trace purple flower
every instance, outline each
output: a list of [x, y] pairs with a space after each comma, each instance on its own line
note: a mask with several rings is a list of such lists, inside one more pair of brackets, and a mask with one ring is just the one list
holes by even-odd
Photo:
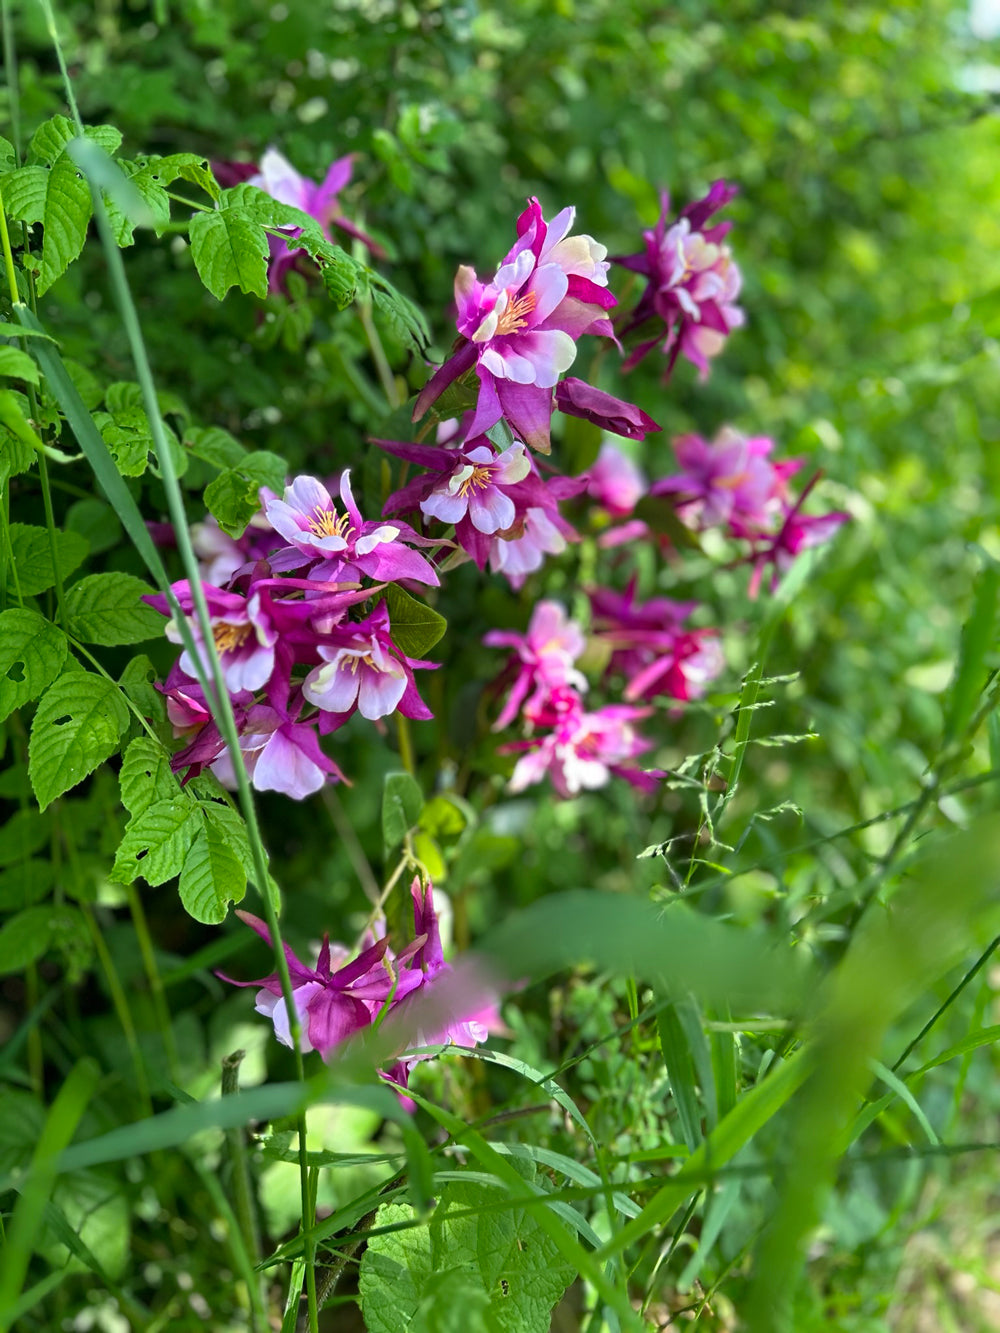
[[744, 323], [744, 313], [736, 303], [741, 289], [741, 273], [723, 239], [732, 224], [722, 223], [706, 228], [709, 217], [730, 202], [737, 189], [718, 179], [704, 198], [684, 209], [677, 220], [668, 226], [669, 193], [663, 192], [661, 215], [654, 229], [643, 232], [645, 248], [637, 254], [615, 258], [615, 262], [646, 277], [648, 285], [633, 312], [622, 322], [622, 335], [653, 321], [662, 324], [661, 330], [643, 342], [629, 355], [624, 368], [633, 367], [665, 337], [663, 350], [668, 353], [668, 375], [680, 353], [697, 366], [703, 379], [708, 375], [708, 360], [720, 351], [731, 331]]
[[606, 249], [588, 236], [569, 236], [576, 210], [567, 208], [546, 224], [538, 200], [533, 198], [517, 222], [518, 240], [490, 282], [480, 282], [473, 267], [461, 266], [455, 281], [458, 331], [463, 339], [455, 352], [431, 378], [417, 399], [413, 420], [419, 419], [450, 383], [474, 370], [479, 382], [476, 412], [468, 434], [473, 437], [483, 434], [504, 417], [518, 438], [542, 452], [548, 452], [554, 385], [575, 360], [577, 339], [585, 333], [612, 334], [611, 327], [603, 312], [616, 302], [607, 289]]
[[715, 632], [707, 629], [689, 630], [682, 628], [683, 622], [698, 604], [693, 602], [681, 603], [665, 598], [654, 598], [644, 603], [636, 602], [634, 579], [624, 594], [601, 588], [590, 590], [596, 637], [610, 646], [612, 651], [608, 670], [622, 672], [628, 681], [624, 696], [630, 702], [665, 694], [682, 702], [699, 697], [723, 667], [722, 653]]
[[589, 470], [588, 494], [614, 517], [624, 517], [632, 513], [638, 501], [646, 492], [648, 484], [645, 476], [639, 467], [611, 442], [605, 442], [602, 446], [597, 459]]
[[[254, 788], [260, 791], [277, 791], [297, 800], [302, 800], [320, 790], [330, 778], [343, 782], [343, 772], [322, 750], [313, 724], [295, 722], [289, 714], [283, 714], [268, 705], [254, 705], [246, 711], [239, 740], [247, 770]], [[236, 783], [228, 750], [223, 750], [210, 768], [224, 786], [234, 790]]]
[[562, 554], [568, 544], [564, 529], [569, 527], [556, 511], [538, 507], [530, 507], [524, 512], [517, 535], [494, 538], [490, 547], [489, 563], [493, 573], [503, 573], [515, 590], [519, 590], [529, 574], [540, 569], [546, 556]]
[[553, 720], [553, 728], [548, 734], [503, 746], [505, 752], [526, 751], [518, 761], [508, 786], [510, 792], [519, 792], [548, 776], [558, 794], [566, 800], [585, 790], [594, 790], [605, 786], [612, 775], [620, 776], [643, 789], [655, 787], [655, 779], [634, 768], [630, 761], [651, 748], [651, 742], [640, 736], [632, 724], [650, 714], [651, 710], [623, 705], [608, 705], [593, 712], [585, 712], [581, 706], [570, 707]]
[[373, 720], [389, 715], [397, 709], [410, 718], [426, 719], [432, 716], [418, 695], [413, 679], [413, 669], [434, 665], [403, 655], [391, 639], [388, 611], [383, 601], [366, 620], [332, 628], [325, 643], [318, 645], [317, 652], [323, 662], [308, 674], [301, 687], [305, 698], [326, 714], [349, 715], [356, 709], [367, 719]]
[[751, 537], [771, 529], [774, 520], [781, 512], [787, 493], [786, 481], [800, 466], [798, 459], [774, 464], [769, 458], [775, 443], [767, 437], [748, 437], [728, 425], [722, 429], [712, 443], [695, 434], [681, 436], [673, 441], [674, 450], [682, 471], [653, 483], [651, 495], [675, 495], [677, 509], [686, 522], [696, 527], [728, 526], [733, 537]]
[[754, 567], [749, 588], [751, 598], [757, 597], [764, 569], [773, 562], [774, 572], [771, 582], [772, 592], [777, 583], [778, 575], [786, 571], [802, 551], [823, 544], [832, 538], [839, 529], [851, 516], [845, 511], [833, 511], [823, 515], [811, 516], [801, 513], [801, 507], [821, 475], [818, 471], [810, 480], [794, 505], [784, 505], [784, 519], [777, 533], [760, 545], [751, 558]]
[[609, 432], [627, 438], [643, 440], [648, 433], [661, 431], [662, 427], [638, 407], [600, 390], [576, 378], [566, 377], [555, 388], [556, 407], [563, 413], [585, 419]]
[[[214, 642], [227, 689], [232, 693], [258, 690], [266, 684], [274, 668], [277, 631], [260, 595], [255, 593], [248, 598], [207, 584], [202, 584], [208, 607]], [[187, 619], [201, 658], [202, 671], [208, 672], [200, 626], [193, 613], [194, 603], [187, 580], [174, 583], [171, 589]], [[171, 613], [165, 596], [151, 593], [142, 599], [166, 616]], [[197, 669], [186, 648], [179, 660], [180, 669], [193, 679], [197, 673]], [[174, 643], [182, 642], [176, 622], [170, 619], [165, 630], [168, 639]]]
[[381, 582], [408, 579], [435, 586], [440, 582], [431, 564], [411, 546], [432, 544], [403, 522], [383, 523], [365, 521], [355, 503], [350, 485], [350, 471], [345, 469], [340, 482], [340, 495], [345, 512], [339, 513], [326, 487], [314, 477], [299, 476], [285, 489], [283, 499], [264, 489], [263, 493], [266, 518], [291, 546], [276, 554], [273, 565], [287, 571], [320, 560], [325, 562], [319, 574], [324, 580], [360, 578], [361, 574]]
[[587, 681], [573, 664], [586, 648], [586, 639], [579, 625], [568, 618], [563, 607], [554, 601], [544, 600], [536, 604], [526, 634], [522, 635], [514, 631], [492, 630], [484, 636], [483, 642], [489, 647], [509, 647], [515, 649], [511, 662], [518, 672], [505, 705], [493, 727], [501, 731], [513, 721], [530, 691], [536, 703], [546, 699], [556, 690], [567, 686], [582, 692], [587, 691]]
[[432, 446], [380, 440], [373, 441], [394, 455], [429, 469], [436, 475], [419, 477], [389, 497], [383, 509], [385, 514], [418, 507], [425, 517], [458, 526], [466, 519], [477, 532], [489, 535], [513, 526], [518, 510], [507, 489], [526, 479], [533, 468], [522, 443], [516, 442], [501, 453], [497, 453], [484, 435], [480, 443], [474, 440], [446, 450]]

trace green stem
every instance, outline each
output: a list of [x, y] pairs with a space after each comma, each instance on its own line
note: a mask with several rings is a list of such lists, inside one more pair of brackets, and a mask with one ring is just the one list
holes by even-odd
[[132, 921], [137, 937], [158, 1026], [167, 1058], [170, 1077], [175, 1083], [179, 1081], [179, 1056], [164, 989], [142, 902], [133, 882], [125, 886]]
[[416, 768], [415, 757], [408, 719], [397, 709], [395, 716], [400, 757], [402, 763], [407, 772], [412, 776], [416, 776]]
[[0, 591], [6, 599], [7, 570], [9, 565], [10, 576], [13, 582], [15, 595], [19, 606], [23, 608], [24, 602], [10, 537], [8, 508], [9, 502], [9, 487], [5, 484], [3, 488], [3, 497], [0, 506], [0, 522], [3, 558], [0, 564]]
[[2, 37], [5, 80], [9, 94], [11, 137], [15, 152], [15, 159], [19, 162], [21, 157], [20, 140], [19, 80], [12, 25], [8, 0], [3, 0], [0, 4], [0, 22], [2, 22]]
[[400, 405], [400, 398], [397, 385], [372, 317], [370, 304], [366, 302], [359, 302], [357, 308], [360, 321], [365, 332], [377, 373], [391, 411], [395, 411]]
[[[253, 1195], [250, 1169], [242, 1128], [236, 1127], [225, 1132], [231, 1163], [235, 1215], [248, 1252], [254, 1264], [260, 1259], [261, 1241]], [[223, 1096], [239, 1093], [239, 1068], [246, 1051], [238, 1050], [222, 1059], [221, 1092]], [[250, 1293], [254, 1311], [254, 1329], [257, 1327], [256, 1315], [265, 1305], [261, 1292], [262, 1277], [257, 1277], [257, 1290]]]
[[[44, 1095], [44, 1055], [40, 1031], [37, 1026], [32, 1026], [27, 1035], [27, 1047], [29, 1075], [34, 1092], [41, 1099]], [[40, 1002], [39, 974], [36, 963], [32, 963], [26, 970], [26, 1001], [28, 1013], [32, 1012]]]
[[162, 744], [158, 735], [140, 709], [121, 686], [87, 648], [74, 638], [68, 635], [70, 644], [74, 651], [86, 658], [98, 673], [113, 685], [119, 692], [124, 702], [153, 741], [162, 749]]
[[145, 1116], [151, 1116], [153, 1111], [148, 1078], [126, 996], [112, 958], [88, 903], [82, 901], [79, 906], [86, 922], [109, 987], [113, 1004], [127, 1044], [133, 1065], [137, 1085]]

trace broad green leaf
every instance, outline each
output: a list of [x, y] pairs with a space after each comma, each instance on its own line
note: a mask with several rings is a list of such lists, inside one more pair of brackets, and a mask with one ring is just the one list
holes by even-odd
[[107, 646], [127, 645], [161, 636], [166, 622], [161, 614], [140, 600], [153, 591], [144, 581], [122, 571], [88, 575], [67, 590], [66, 607], [69, 619], [68, 629], [73, 636], [86, 642]]
[[[22, 595], [33, 596], [45, 591], [56, 582], [56, 574], [53, 568], [49, 534], [45, 527], [12, 522], [10, 526], [11, 545], [17, 568], [18, 581]], [[88, 543], [77, 533], [57, 530], [55, 534], [56, 555], [59, 574], [64, 579], [82, 563], [89, 551]], [[8, 589], [12, 594], [13, 584], [8, 570]]]
[[418, 823], [423, 805], [423, 796], [420, 786], [410, 774], [405, 772], [393, 772], [386, 775], [383, 791], [382, 808], [382, 821], [383, 843], [386, 857], [390, 856], [395, 849], [400, 846], [409, 830]]
[[164, 697], [155, 686], [158, 676], [156, 669], [148, 656], [144, 654], [139, 654], [131, 660], [119, 679], [119, 683], [124, 691], [145, 717], [156, 723], [162, 722], [166, 716], [166, 706]]
[[399, 649], [407, 656], [420, 659], [442, 638], [447, 628], [447, 622], [444, 617], [423, 602], [412, 597], [397, 585], [392, 584], [386, 589], [385, 599], [390, 618], [392, 638]]
[[29, 779], [42, 810], [54, 799], [80, 782], [117, 750], [120, 738], [128, 725], [129, 711], [114, 682], [89, 672], [77, 669], [65, 672], [52, 684], [39, 703], [32, 723], [29, 747]]
[[179, 787], [175, 797], [154, 801], [131, 818], [117, 852], [110, 877], [115, 883], [132, 883], [139, 875], [154, 887], [164, 883], [180, 873], [191, 845], [204, 827], [204, 817], [197, 803]]
[[179, 889], [182, 904], [190, 916], [205, 924], [216, 925], [225, 920], [230, 901], [238, 902], [245, 896], [247, 877], [239, 858], [212, 824], [205, 820], [204, 826], [195, 838], [188, 853], [180, 876]]
[[[45, 190], [41, 219], [37, 217], [37, 200], [35, 179], [30, 182], [29, 208], [32, 216], [23, 220], [42, 222], [44, 234], [37, 283], [38, 294], [43, 295], [81, 253], [85, 241], [92, 210], [92, 203], [89, 185], [69, 156], [63, 153], [49, 169], [29, 167], [21, 169], [27, 172], [42, 170], [45, 177]], [[10, 180], [15, 181], [18, 173], [14, 173]]]
[[185, 432], [182, 443], [192, 454], [220, 469], [230, 468], [240, 466], [248, 451], [227, 431], [219, 427], [192, 427]]
[[0, 872], [0, 911], [14, 911], [32, 905], [47, 895], [55, 880], [55, 867], [50, 860], [30, 859]]
[[91, 556], [116, 547], [121, 539], [121, 525], [113, 510], [104, 502], [95, 498], [87, 498], [76, 501], [67, 511], [65, 521], [67, 528], [78, 533], [89, 542]]
[[3, 428], [0, 432], [0, 484], [4, 483], [11, 477], [29, 470], [34, 464], [41, 445], [41, 441], [26, 418], [27, 404], [22, 395], [9, 389], [1, 389], [0, 394], [0, 424]]
[[263, 297], [267, 296], [267, 265], [269, 250], [267, 235], [262, 226], [245, 212], [237, 208], [225, 208], [215, 211], [198, 213], [190, 221], [191, 254], [197, 270], [205, 286], [220, 301], [231, 287], [237, 286], [244, 292]]
[[393, 335], [402, 343], [419, 352], [426, 348], [431, 338], [430, 330], [422, 310], [412, 301], [401, 293], [379, 273], [372, 272], [370, 276], [372, 298], [376, 311], [383, 317]]
[[[254, 861], [244, 820], [240, 812], [225, 800], [201, 799], [200, 804], [207, 828], [213, 837], [225, 843], [243, 869], [244, 879], [254, 875]], [[203, 794], [204, 774], [200, 779], [196, 779], [192, 785], [198, 793]]]
[[[430, 1224], [371, 1237], [361, 1265], [360, 1284], [365, 1321], [371, 1333], [401, 1333], [414, 1327], [447, 1328], [446, 1324], [426, 1322], [432, 1306], [437, 1305], [445, 1291], [478, 1293], [471, 1307], [479, 1311], [481, 1326], [499, 1333], [548, 1333], [551, 1312], [576, 1273], [538, 1222], [536, 1211], [514, 1205], [500, 1210], [490, 1209], [506, 1194], [506, 1185], [498, 1181], [496, 1189], [481, 1183], [450, 1183], [441, 1191]], [[415, 1219], [413, 1210], [397, 1203], [380, 1208], [376, 1225]], [[518, 1167], [534, 1178], [534, 1164], [518, 1159]], [[479, 1212], [473, 1216], [451, 1216], [471, 1211]]]
[[0, 929], [0, 975], [22, 971], [46, 952], [52, 940], [54, 928], [53, 924], [54, 912], [50, 906], [40, 905], [27, 908], [6, 921]]
[[65, 635], [61, 629], [33, 610], [12, 608], [0, 613], [0, 720], [5, 719], [11, 712], [39, 696], [59, 674], [66, 656], [67, 648]]
[[105, 189], [103, 196], [109, 223], [116, 242], [120, 248], [133, 245], [135, 227], [142, 226], [152, 228], [159, 236], [170, 221], [170, 199], [162, 184], [144, 163], [119, 160], [115, 164], [127, 182], [128, 194], [122, 191], [112, 192]]
[[15, 347], [0, 345], [0, 375], [26, 381], [35, 385], [39, 384], [39, 373], [37, 365], [27, 353]]
[[[78, 132], [73, 121], [63, 115], [56, 115], [38, 127], [29, 143], [26, 158], [28, 164], [40, 163], [46, 165], [53, 165], [65, 151], [68, 144], [77, 137]], [[108, 125], [89, 126], [84, 130], [85, 137], [93, 141], [108, 155], [113, 154], [121, 144], [122, 134], [115, 127]]]
[[32, 808], [19, 809], [5, 821], [0, 829], [0, 865], [9, 865], [25, 860], [48, 843], [51, 832], [51, 818]]
[[246, 455], [236, 466], [227, 468], [206, 487], [204, 494], [205, 505], [225, 532], [234, 537], [241, 535], [250, 519], [260, 508], [259, 492], [262, 485], [282, 493], [288, 466], [279, 456], [264, 451]]
[[119, 780], [122, 803], [133, 817], [140, 815], [156, 802], [182, 798], [190, 804], [190, 799], [171, 770], [168, 751], [144, 734], [131, 742], [124, 753], [119, 774]]

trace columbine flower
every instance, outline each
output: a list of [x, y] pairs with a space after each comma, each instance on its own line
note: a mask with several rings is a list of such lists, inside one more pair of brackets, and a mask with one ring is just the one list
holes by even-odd
[[[290, 713], [283, 713], [268, 705], [256, 705], [249, 708], [241, 720], [240, 747], [253, 788], [260, 791], [277, 791], [299, 801], [321, 789], [330, 778], [343, 782], [342, 770], [321, 750], [315, 729], [311, 724], [296, 722]], [[224, 786], [234, 790], [236, 782], [228, 750], [223, 749], [210, 768]]]
[[648, 484], [645, 475], [635, 463], [610, 442], [605, 442], [601, 448], [596, 461], [589, 469], [588, 494], [614, 517], [624, 517], [632, 513], [638, 501], [646, 492]]
[[625, 698], [631, 702], [666, 694], [680, 701], [687, 701], [703, 694], [708, 683], [718, 675], [724, 664], [717, 636], [712, 629], [684, 630], [683, 623], [698, 604], [694, 602], [678, 602], [665, 598], [654, 598], [642, 604], [635, 600], [634, 579], [624, 594], [601, 588], [590, 590], [596, 638], [608, 644], [612, 650], [608, 670], [621, 672], [626, 678]]
[[851, 516], [845, 511], [834, 511], [821, 515], [811, 516], [801, 513], [801, 507], [821, 475], [817, 472], [803, 490], [795, 504], [783, 506], [783, 521], [776, 534], [759, 546], [750, 559], [754, 567], [748, 594], [753, 598], [757, 595], [764, 570], [769, 563], [774, 563], [774, 572], [771, 582], [772, 590], [776, 586], [779, 574], [787, 570], [802, 551], [826, 543]]
[[576, 211], [568, 207], [547, 224], [534, 197], [516, 224], [519, 238], [490, 282], [480, 282], [473, 267], [461, 266], [455, 281], [457, 327], [463, 341], [420, 393], [413, 414], [418, 420], [450, 383], [474, 370], [479, 382], [477, 407], [468, 435], [479, 436], [505, 417], [517, 438], [542, 452], [548, 452], [554, 385], [575, 360], [577, 339], [584, 333], [613, 334], [604, 311], [616, 303], [607, 288], [606, 249], [588, 236], [568, 236]]
[[[274, 668], [277, 631], [259, 593], [247, 597], [206, 584], [202, 585], [207, 603], [214, 641], [227, 690], [235, 694], [245, 690], [255, 691], [263, 687], [270, 677]], [[208, 674], [199, 621], [193, 613], [194, 603], [187, 580], [172, 584], [172, 590], [187, 620], [199, 652], [202, 670]], [[145, 595], [142, 599], [166, 616], [171, 613], [165, 595]], [[179, 660], [180, 669], [193, 679], [197, 676], [197, 668], [186, 648]], [[181, 643], [180, 632], [174, 620], [170, 620], [164, 631], [172, 643]]]
[[519, 792], [548, 776], [558, 794], [566, 800], [585, 790], [594, 790], [606, 785], [612, 775], [622, 776], [634, 785], [647, 790], [655, 786], [655, 778], [632, 767], [629, 761], [651, 748], [651, 743], [637, 733], [633, 723], [649, 715], [652, 710], [621, 705], [609, 705], [592, 712], [586, 712], [580, 707], [567, 709], [554, 723], [554, 729], [546, 735], [502, 747], [507, 752], [526, 751], [518, 761], [508, 786], [510, 792]]
[[484, 436], [481, 444], [474, 440], [452, 449], [380, 440], [374, 442], [394, 455], [432, 470], [436, 475], [419, 477], [389, 497], [382, 511], [387, 514], [417, 506], [426, 517], [457, 525], [466, 519], [479, 532], [489, 535], [513, 525], [517, 512], [515, 504], [508, 493], [508, 488], [524, 480], [533, 469], [522, 442], [516, 442], [501, 453], [496, 452]]
[[643, 439], [648, 433], [661, 431], [662, 427], [638, 407], [600, 390], [578, 379], [567, 377], [556, 386], [555, 394], [556, 406], [563, 413], [587, 420], [609, 432], [626, 438]]
[[521, 521], [519, 534], [494, 538], [490, 548], [490, 569], [496, 573], [503, 573], [515, 590], [519, 590], [529, 574], [541, 568], [546, 555], [560, 555], [567, 545], [566, 528], [573, 534], [573, 529], [554, 510], [532, 507], [526, 510]]
[[613, 261], [646, 277], [649, 283], [634, 311], [624, 321], [621, 332], [627, 333], [655, 319], [664, 327], [636, 348], [625, 363], [625, 369], [635, 365], [666, 336], [662, 349], [669, 354], [667, 374], [681, 353], [697, 366], [703, 379], [708, 373], [708, 359], [719, 352], [730, 332], [744, 323], [744, 313], [737, 303], [742, 277], [727, 245], [721, 243], [731, 226], [728, 222], [705, 227], [708, 218], [731, 201], [737, 189], [721, 180], [714, 182], [706, 196], [683, 210], [676, 222], [668, 225], [669, 193], [663, 192], [661, 214], [654, 229], [643, 232], [645, 250]]
[[286, 570], [298, 568], [320, 559], [326, 562], [319, 573], [324, 580], [359, 578], [362, 574], [382, 582], [409, 579], [436, 586], [440, 581], [431, 564], [411, 546], [432, 544], [403, 522], [381, 523], [364, 521], [351, 492], [349, 470], [345, 470], [340, 480], [340, 495], [345, 511], [339, 512], [327, 488], [316, 477], [299, 476], [285, 489], [283, 499], [264, 489], [263, 493], [266, 518], [291, 547], [274, 555], [273, 566]]
[[700, 529], [715, 525], [728, 526], [734, 537], [751, 537], [771, 529], [775, 518], [780, 514], [787, 492], [786, 480], [800, 467], [799, 459], [776, 463], [769, 459], [775, 443], [767, 437], [748, 437], [728, 425], [710, 442], [695, 434], [681, 436], [673, 441], [674, 450], [682, 471], [653, 483], [650, 494], [668, 494], [676, 496], [675, 504], [684, 521]]
[[514, 631], [489, 630], [482, 642], [491, 647], [511, 647], [515, 654], [511, 660], [518, 672], [505, 705], [492, 728], [500, 731], [513, 721], [531, 691], [535, 700], [541, 700], [557, 689], [568, 686], [583, 693], [588, 689], [586, 678], [572, 665], [586, 648], [586, 639], [579, 625], [567, 617], [565, 610], [560, 604], [552, 601], [541, 601], [535, 607], [526, 634], [522, 635]]
[[383, 601], [366, 620], [332, 628], [325, 643], [318, 645], [317, 652], [323, 663], [308, 674], [302, 685], [304, 697], [326, 714], [347, 715], [357, 709], [366, 719], [373, 720], [389, 715], [398, 708], [404, 716], [426, 720], [431, 714], [420, 698], [413, 680], [413, 669], [434, 665], [402, 654], [391, 638], [388, 612]]

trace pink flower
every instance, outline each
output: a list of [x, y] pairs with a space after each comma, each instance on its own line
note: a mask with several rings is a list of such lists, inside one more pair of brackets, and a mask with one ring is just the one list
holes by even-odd
[[722, 429], [712, 443], [695, 434], [680, 436], [672, 443], [682, 471], [653, 483], [650, 494], [675, 494], [677, 508], [684, 520], [695, 527], [728, 526], [733, 536], [748, 537], [769, 530], [780, 513], [787, 494], [787, 480], [800, 466], [798, 459], [774, 464], [769, 458], [775, 443], [767, 437], [748, 437], [728, 425]]
[[656, 781], [630, 765], [630, 761], [651, 748], [651, 743], [636, 732], [633, 723], [649, 715], [652, 710], [621, 705], [609, 705], [592, 712], [586, 712], [580, 707], [567, 709], [555, 722], [554, 729], [546, 735], [502, 747], [508, 752], [526, 750], [515, 767], [508, 789], [517, 793], [549, 776], [557, 793], [566, 800], [585, 790], [594, 790], [606, 785], [612, 775], [622, 776], [637, 786], [649, 789]]
[[626, 438], [643, 439], [648, 433], [662, 431], [661, 427], [649, 416], [635, 405], [621, 400], [578, 379], [567, 377], [556, 386], [555, 395], [556, 405], [561, 412], [588, 420], [606, 431]]
[[531, 691], [536, 701], [546, 698], [555, 690], [567, 686], [584, 693], [588, 688], [586, 678], [572, 665], [586, 648], [586, 639], [579, 625], [568, 618], [564, 609], [559, 603], [545, 600], [536, 605], [526, 634], [522, 636], [514, 631], [490, 630], [484, 637], [484, 643], [491, 647], [509, 647], [515, 650], [510, 663], [518, 673], [503, 709], [493, 726], [493, 730], [502, 730], [513, 721]]
[[625, 363], [626, 370], [639, 362], [666, 335], [662, 349], [669, 354], [668, 375], [680, 353], [697, 366], [703, 379], [708, 375], [708, 360], [721, 350], [729, 334], [744, 323], [744, 313], [737, 303], [742, 279], [729, 247], [721, 242], [732, 224], [705, 225], [710, 216], [726, 205], [737, 191], [721, 179], [714, 182], [706, 196], [683, 210], [676, 222], [668, 225], [669, 193], [663, 192], [661, 214], [654, 229], [643, 232], [645, 249], [634, 255], [619, 257], [614, 261], [646, 277], [648, 285], [634, 311], [625, 320], [620, 331], [624, 334], [656, 320], [663, 328], [638, 346]]
[[[297, 722], [268, 705], [256, 705], [248, 709], [241, 723], [240, 746], [252, 785], [256, 790], [280, 792], [296, 800], [302, 800], [320, 790], [330, 778], [343, 782], [342, 770], [321, 750], [315, 728], [310, 724]], [[228, 750], [224, 749], [210, 767], [217, 778], [230, 790], [237, 786]]]
[[504, 417], [517, 437], [541, 452], [548, 452], [554, 385], [575, 360], [577, 339], [585, 333], [612, 334], [611, 327], [603, 312], [616, 303], [607, 288], [606, 249], [587, 235], [569, 236], [575, 210], [567, 207], [547, 224], [534, 197], [517, 222], [518, 240], [489, 283], [480, 282], [473, 267], [461, 266], [455, 281], [458, 330], [463, 340], [455, 353], [435, 373], [417, 399], [413, 420], [419, 419], [450, 383], [474, 370], [480, 382], [476, 411], [468, 433], [472, 437], [485, 433]]
[[276, 553], [272, 563], [276, 569], [291, 570], [317, 560], [325, 561], [319, 576], [324, 580], [360, 578], [361, 574], [380, 581], [412, 580], [436, 586], [440, 581], [431, 564], [411, 546], [431, 544], [402, 522], [380, 523], [364, 520], [352, 496], [349, 468], [341, 476], [340, 495], [345, 511], [340, 514], [326, 487], [316, 477], [299, 476], [286, 488], [281, 499], [268, 490], [262, 491], [267, 520], [291, 546]]
[[604, 442], [596, 460], [589, 470], [588, 494], [614, 517], [624, 517], [632, 513], [637, 503], [646, 492], [648, 482], [640, 468], [611, 442]]
[[[228, 592], [208, 584], [202, 584], [209, 611], [210, 622], [224, 680], [229, 692], [255, 691], [263, 687], [269, 679], [274, 668], [277, 631], [259, 593], [246, 598], [235, 592]], [[210, 671], [205, 657], [201, 632], [188, 581], [173, 583], [172, 590], [187, 620], [199, 652], [202, 669], [206, 674]], [[166, 616], [171, 613], [164, 595], [146, 595], [142, 599]], [[180, 669], [193, 679], [197, 676], [197, 669], [186, 648], [179, 660]], [[176, 622], [170, 620], [165, 629], [166, 636], [173, 644], [182, 642]]]
[[590, 596], [594, 615], [595, 637], [611, 646], [612, 652], [608, 670], [621, 672], [626, 678], [625, 698], [629, 701], [665, 694], [680, 701], [700, 697], [710, 681], [718, 675], [724, 664], [716, 633], [710, 629], [685, 630], [682, 623], [698, 604], [693, 602], [681, 603], [665, 598], [654, 598], [642, 604], [635, 600], [634, 579], [624, 594], [603, 588], [591, 589]]
[[850, 514], [845, 511], [833, 511], [822, 515], [812, 516], [801, 514], [801, 507], [821, 475], [818, 471], [810, 480], [795, 503], [784, 507], [784, 521], [775, 535], [758, 546], [751, 559], [754, 569], [749, 588], [751, 598], [757, 595], [764, 570], [769, 563], [774, 563], [774, 572], [771, 582], [772, 591], [777, 583], [778, 575], [786, 571], [802, 551], [823, 544], [832, 538], [842, 525], [850, 519]]
[[388, 611], [383, 601], [366, 620], [333, 627], [317, 651], [322, 663], [307, 675], [301, 687], [305, 698], [326, 714], [349, 715], [357, 709], [365, 719], [373, 720], [389, 715], [398, 708], [407, 717], [425, 719], [432, 716], [418, 695], [413, 679], [413, 668], [424, 668], [433, 665], [402, 654], [391, 639]]

